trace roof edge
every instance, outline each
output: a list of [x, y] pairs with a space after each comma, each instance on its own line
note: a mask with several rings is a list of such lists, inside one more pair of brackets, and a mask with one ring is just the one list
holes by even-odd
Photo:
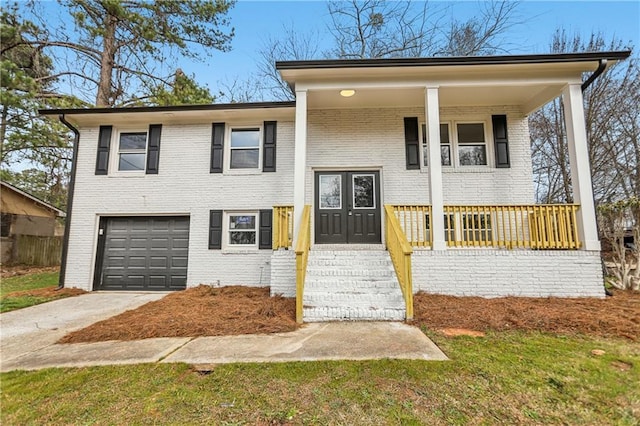
[[53, 211], [60, 217], [66, 217], [66, 213], [62, 210], [32, 195], [25, 191], [10, 184], [6, 182], [2, 181], [0, 184], [7, 187], [12, 190], [16, 192], [24, 197], [36, 202], [42, 205], [46, 208]]
[[65, 114], [70, 115], [88, 114], [121, 113], [165, 112], [208, 111], [228, 110], [251, 109], [286, 108], [295, 107], [295, 101], [281, 101], [277, 102], [262, 102], [240, 103], [213, 104], [193, 105], [159, 106], [131, 107], [112, 107], [90, 108], [52, 109], [39, 109], [38, 113], [44, 116]]
[[552, 63], [575, 62], [583, 62], [603, 59], [612, 60], [625, 60], [631, 55], [631, 49], [621, 51], [588, 52], [580, 53], [565, 53], [513, 55], [487, 56], [428, 57], [424, 58], [394, 58], [372, 59], [340, 59], [318, 60], [288, 61], [276, 61], [276, 69], [281, 70], [334, 68], [360, 68], [422, 66], [469, 65], [487, 65]]

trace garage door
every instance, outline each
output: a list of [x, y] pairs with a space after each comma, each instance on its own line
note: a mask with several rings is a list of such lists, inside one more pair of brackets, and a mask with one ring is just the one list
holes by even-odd
[[114, 217], [101, 219], [98, 246], [98, 261], [96, 267], [96, 278], [94, 290], [177, 290], [186, 288], [188, 255], [189, 217]]

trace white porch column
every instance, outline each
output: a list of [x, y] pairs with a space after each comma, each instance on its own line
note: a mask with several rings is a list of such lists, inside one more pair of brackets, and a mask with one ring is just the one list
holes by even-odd
[[584, 250], [600, 250], [600, 243], [598, 238], [596, 216], [593, 197], [591, 174], [589, 159], [582, 93], [580, 84], [569, 84], [563, 90], [562, 100], [564, 107], [570, 164], [574, 202], [580, 205], [577, 217], [577, 224], [579, 236], [582, 242]]
[[430, 219], [431, 232], [432, 236], [432, 250], [446, 250], [444, 226], [444, 219], [442, 169], [441, 162], [439, 104], [439, 91], [438, 87], [425, 87], [425, 108], [428, 149], [428, 160], [429, 182], [430, 195], [432, 212]]
[[293, 247], [295, 248], [301, 223], [301, 219], [305, 202], [306, 152], [307, 126], [307, 90], [296, 90], [296, 97], [295, 124], [295, 145], [294, 168], [294, 213], [293, 211], [294, 222]]

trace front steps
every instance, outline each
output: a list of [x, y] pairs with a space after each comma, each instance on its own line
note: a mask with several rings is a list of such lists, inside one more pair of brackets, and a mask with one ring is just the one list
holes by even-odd
[[315, 245], [309, 253], [303, 300], [303, 318], [305, 322], [352, 320], [385, 320], [400, 321], [405, 319], [406, 313], [404, 301], [389, 254], [380, 246], [331, 246]]

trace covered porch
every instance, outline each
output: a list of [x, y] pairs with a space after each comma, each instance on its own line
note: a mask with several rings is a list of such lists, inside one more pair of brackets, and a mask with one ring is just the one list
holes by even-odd
[[[353, 174], [355, 170], [376, 171], [382, 182], [377, 206], [380, 217], [380, 242], [389, 253], [406, 305], [406, 319], [412, 319], [414, 291], [441, 288], [452, 278], [470, 285], [456, 289], [456, 294], [491, 296], [514, 294], [540, 296], [560, 294], [601, 295], [597, 285], [602, 273], [597, 271], [599, 245], [592, 191], [582, 93], [582, 73], [595, 71], [609, 60], [619, 59], [615, 52], [577, 55], [532, 55], [520, 57], [440, 58], [354, 61], [317, 61], [283, 62], [276, 64], [284, 79], [295, 89], [296, 98], [293, 206], [277, 208], [274, 217], [274, 249], [294, 247], [296, 259], [296, 296], [298, 303], [298, 321], [302, 321], [304, 287], [309, 250], [321, 247], [317, 235], [319, 188], [314, 176], [331, 171]], [[532, 181], [527, 116], [558, 96], [562, 96], [574, 199], [570, 205], [534, 205], [533, 192], [511, 193], [500, 182], [512, 180]], [[317, 159], [323, 139], [318, 134], [328, 129], [327, 122], [338, 119], [340, 113], [348, 117], [351, 127], [344, 126], [344, 139], [327, 145], [350, 156], [350, 140], [359, 141], [361, 149], [368, 149], [357, 130], [385, 115], [394, 115], [397, 124], [404, 117], [404, 134], [375, 127], [387, 137], [388, 149], [379, 149], [372, 143], [368, 157], [357, 153], [352, 161], [329, 155], [324, 162]], [[482, 122], [482, 143], [466, 145], [461, 136], [466, 123]], [[592, 273], [586, 292], [574, 286], [564, 292], [552, 290], [554, 280], [580, 281]], [[388, 158], [397, 155], [399, 145], [406, 156], [402, 171]], [[464, 156], [471, 152], [480, 159], [469, 161]], [[447, 265], [451, 265], [458, 275], [446, 274]], [[516, 132], [520, 151], [514, 151], [514, 136]], [[583, 274], [570, 275], [584, 264]], [[507, 120], [519, 123], [517, 127], [508, 127]], [[456, 144], [449, 139], [455, 130]], [[405, 117], [419, 111], [418, 118]], [[498, 288], [506, 280], [514, 283]], [[561, 268], [559, 276], [550, 269]]]

